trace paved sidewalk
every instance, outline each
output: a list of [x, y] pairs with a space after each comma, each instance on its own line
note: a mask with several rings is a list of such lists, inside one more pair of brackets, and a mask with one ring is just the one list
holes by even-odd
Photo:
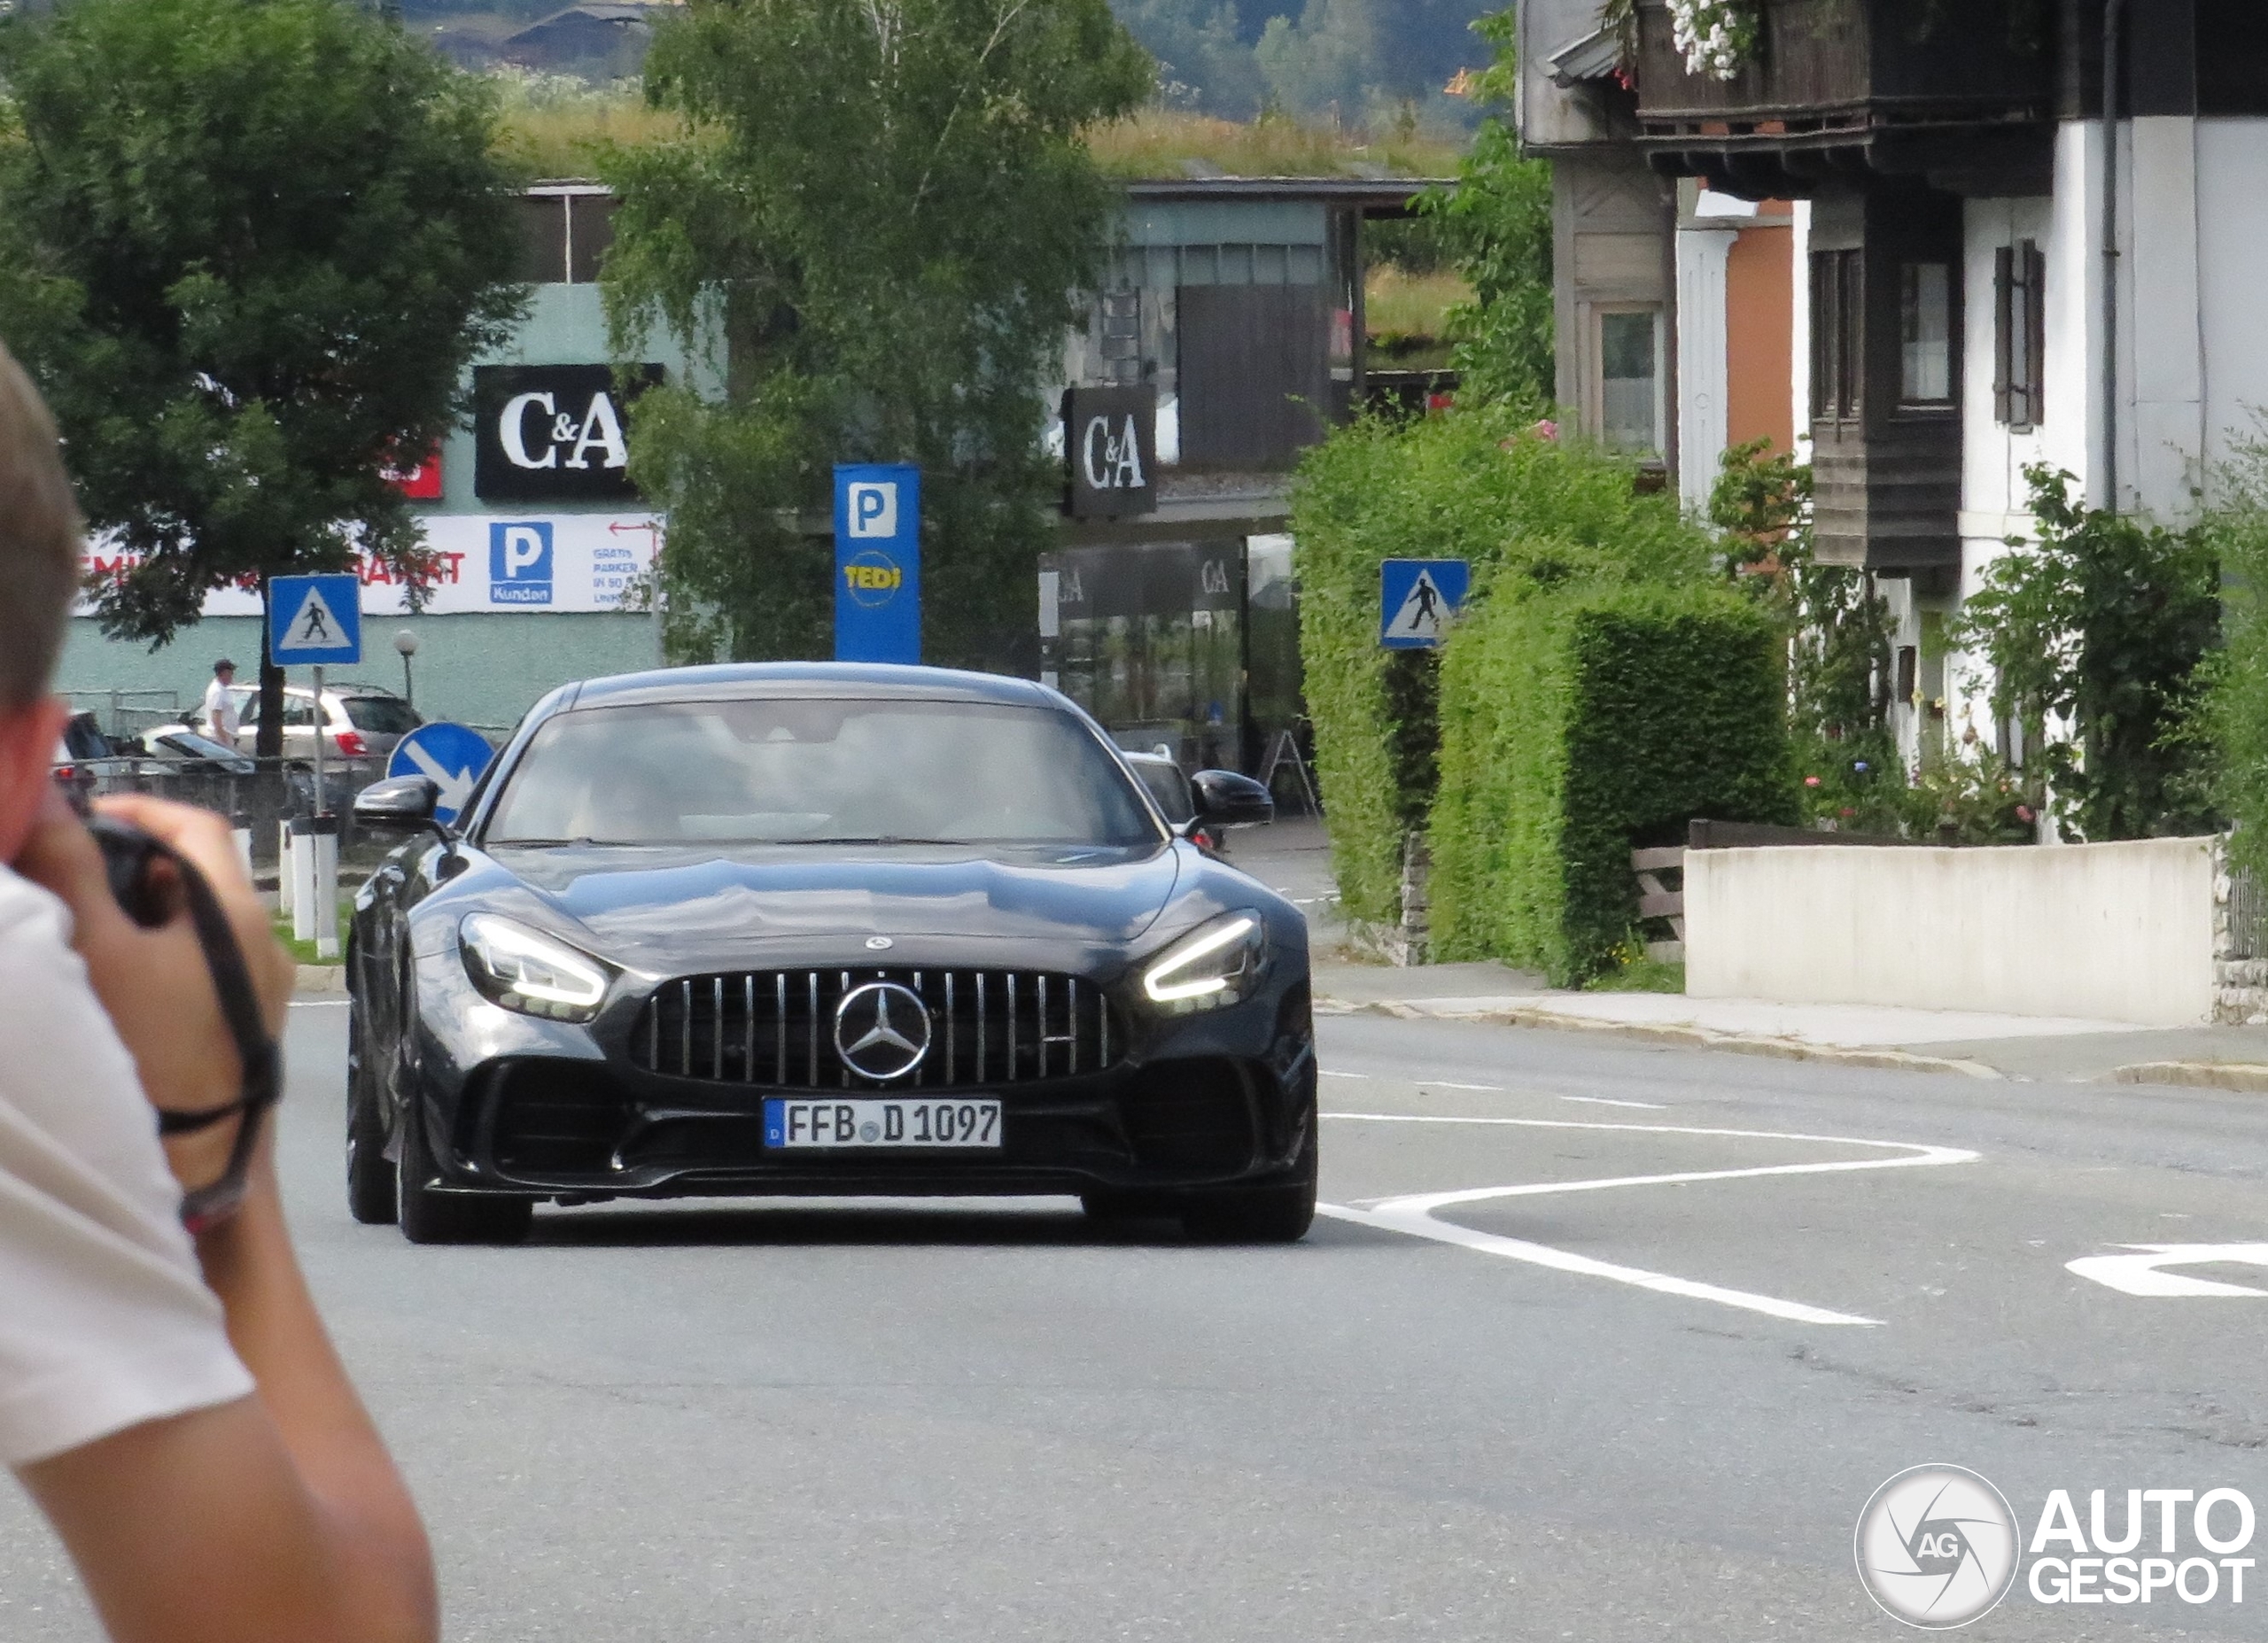
[[1652, 1042], [1850, 1064], [2051, 1081], [2111, 1080], [2268, 1091], [2268, 1028], [2208, 1027], [2155, 1028], [2119, 1022], [1838, 1004], [1794, 1004], [1758, 1000], [1697, 998], [1657, 993], [1573, 992], [1550, 989], [1537, 977], [1491, 963], [1400, 968], [1324, 961], [1315, 965], [1317, 1007], [1325, 1012], [1371, 1010], [1407, 1017], [1612, 1033]]

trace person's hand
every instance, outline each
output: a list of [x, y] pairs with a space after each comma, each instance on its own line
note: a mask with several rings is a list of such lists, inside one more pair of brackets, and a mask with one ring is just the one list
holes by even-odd
[[[91, 984], [132, 1056], [147, 1097], [160, 1110], [191, 1111], [226, 1104], [240, 1095], [244, 1073], [193, 926], [175, 895], [176, 912], [164, 926], [146, 930], [127, 916], [111, 894], [99, 847], [58, 794], [44, 810], [14, 866], [66, 903], [74, 920], [74, 945], [88, 966]], [[206, 878], [234, 930], [271, 1037], [280, 1032], [297, 970], [273, 934], [268, 914], [240, 867], [229, 826], [212, 812], [141, 796], [122, 795], [98, 802], [102, 812], [139, 826], [177, 851]], [[234, 1143], [238, 1125], [232, 1120], [167, 1140], [168, 1159], [185, 1189], [206, 1185], [221, 1175]]]

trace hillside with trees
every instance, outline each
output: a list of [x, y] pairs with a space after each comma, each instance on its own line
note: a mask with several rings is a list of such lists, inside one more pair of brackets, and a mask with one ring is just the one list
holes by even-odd
[[[1463, 71], [1484, 67], [1490, 52], [1471, 26], [1493, 8], [1483, 0], [1113, 0], [1113, 11], [1157, 62], [1157, 100], [1167, 107], [1244, 121], [1267, 110], [1305, 119], [1377, 128], [1396, 120], [1464, 128], [1473, 122], [1475, 109], [1445, 89]], [[468, 66], [484, 67], [511, 57], [505, 43], [513, 33], [562, 9], [557, 0], [402, 0], [404, 23]], [[611, 60], [533, 65], [602, 75], [619, 71]]]

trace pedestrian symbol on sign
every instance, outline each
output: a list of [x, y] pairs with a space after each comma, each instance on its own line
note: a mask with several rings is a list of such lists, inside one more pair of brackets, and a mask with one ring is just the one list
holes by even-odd
[[338, 622], [318, 588], [310, 586], [304, 600], [287, 628], [286, 650], [330, 649], [341, 642]]
[[1438, 638], [1443, 626], [1441, 603], [1439, 590], [1429, 573], [1422, 570], [1393, 624], [1395, 632], [1410, 636], [1422, 635]]
[[1381, 565], [1381, 646], [1391, 648], [1435, 648], [1444, 642], [1450, 622], [1464, 601], [1469, 583], [1469, 565], [1462, 560], [1386, 560]]

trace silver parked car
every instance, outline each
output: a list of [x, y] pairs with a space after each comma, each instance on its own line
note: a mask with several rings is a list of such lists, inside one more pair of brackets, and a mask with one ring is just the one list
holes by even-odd
[[[327, 757], [384, 763], [402, 738], [424, 722], [409, 703], [395, 694], [378, 686], [343, 683], [325, 687], [322, 704]], [[312, 688], [288, 685], [284, 694], [282, 756], [289, 759], [311, 759], [314, 753], [316, 707]], [[237, 745], [248, 753], [257, 745], [259, 694], [256, 686], [236, 686], [232, 689], [242, 723]]]

